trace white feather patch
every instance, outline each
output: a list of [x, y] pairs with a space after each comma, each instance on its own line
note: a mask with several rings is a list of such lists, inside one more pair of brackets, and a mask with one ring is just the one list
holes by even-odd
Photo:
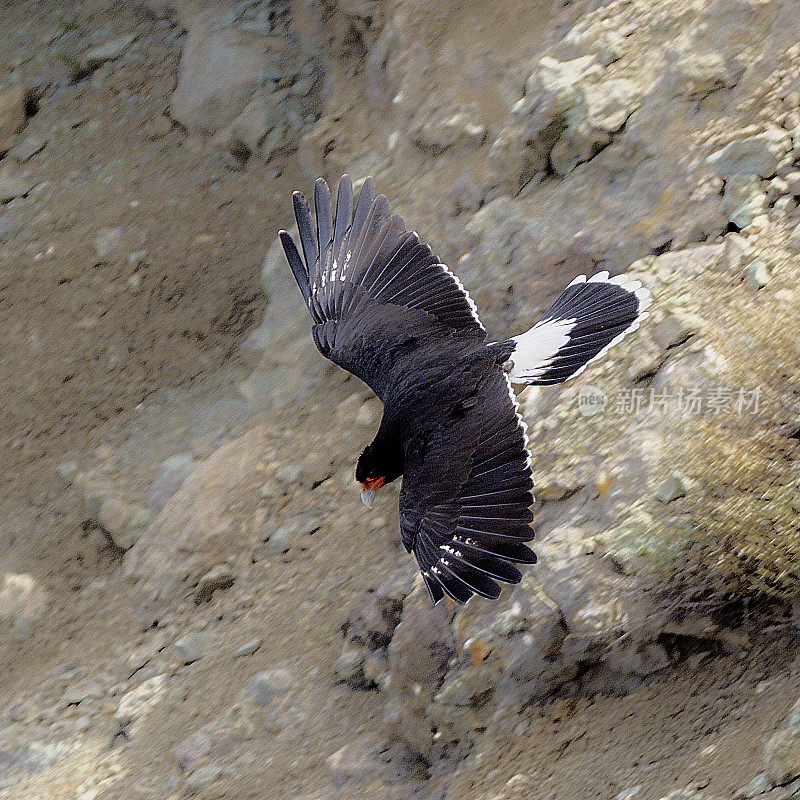
[[526, 469], [530, 470], [531, 466], [531, 457], [528, 449], [529, 441], [527, 432], [528, 427], [520, 412], [519, 405], [511, 380], [508, 374], [504, 372], [504, 376], [508, 387], [509, 396], [512, 402], [517, 420], [518, 426], [522, 432], [524, 447], [526, 451]]
[[525, 333], [511, 339], [517, 344], [511, 356], [514, 365], [511, 374], [511, 380], [518, 382], [538, 377], [552, 362], [558, 351], [568, 343], [570, 338], [570, 333], [577, 321], [574, 319], [550, 320], [538, 323]]
[[[521, 384], [538, 378], [553, 361], [559, 349], [569, 342], [569, 333], [578, 321], [574, 318], [562, 320], [552, 320], [538, 323], [527, 332], [513, 339], [518, 345], [510, 357], [514, 365], [510, 379]], [[587, 366], [601, 357], [628, 334], [638, 329], [642, 320], [648, 316], [647, 310], [653, 301], [650, 292], [639, 280], [632, 279], [626, 274], [610, 277], [608, 271], [602, 271], [588, 278], [584, 275], [577, 276], [568, 286], [584, 283], [607, 283], [612, 284], [634, 295], [638, 304], [638, 315], [626, 329], [615, 337], [592, 358], [576, 370], [569, 378], [573, 378], [581, 374]]]
[[481, 330], [485, 331], [478, 313], [477, 307], [459, 278], [444, 264], [438, 264], [443, 270], [456, 284], [458, 288], [463, 294], [468, 304], [473, 318], [477, 323]]

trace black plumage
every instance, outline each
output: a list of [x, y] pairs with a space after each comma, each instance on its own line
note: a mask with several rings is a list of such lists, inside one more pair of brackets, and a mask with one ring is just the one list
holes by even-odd
[[520, 417], [508, 375], [514, 359], [528, 353], [513, 371], [530, 371], [530, 383], [556, 383], [575, 373], [639, 318], [642, 304], [634, 288], [601, 280], [572, 284], [537, 326], [544, 336], [534, 335], [535, 364], [530, 358], [532, 330], [518, 338], [489, 344], [474, 305], [458, 280], [390, 208], [385, 196], [375, 196], [373, 180], [366, 179], [354, 208], [353, 185], [346, 175], [339, 184], [335, 218], [327, 185], [321, 178], [315, 186], [316, 225], [303, 195], [293, 195], [302, 256], [286, 231], [279, 232], [290, 265], [314, 321], [312, 336], [322, 354], [363, 380], [384, 403], [384, 415], [374, 440], [357, 461], [356, 478], [368, 489], [403, 476], [400, 503], [401, 541], [414, 554], [434, 603], [445, 594], [462, 603], [475, 593], [493, 599], [501, 592], [497, 581], [518, 583], [522, 575], [514, 563], [535, 563], [535, 554], [524, 544], [532, 539], [532, 488], [525, 423]]

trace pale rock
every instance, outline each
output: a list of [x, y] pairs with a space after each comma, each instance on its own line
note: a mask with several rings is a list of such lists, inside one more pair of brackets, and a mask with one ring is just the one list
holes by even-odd
[[93, 519], [109, 536], [117, 547], [127, 551], [135, 544], [153, 520], [153, 514], [149, 509], [134, 502], [129, 502], [117, 493], [103, 498], [97, 512]]
[[767, 777], [776, 785], [781, 785], [786, 783], [800, 775], [800, 726], [794, 725], [777, 732], [769, 739], [765, 748], [765, 760]]
[[706, 158], [706, 164], [718, 175], [726, 179], [732, 176], [750, 176], [757, 175], [763, 178], [769, 178], [775, 175], [779, 165], [791, 148], [791, 142], [787, 131], [774, 127], [769, 127], [765, 132], [735, 140]]
[[210, 631], [195, 631], [180, 638], [175, 642], [174, 647], [181, 660], [184, 665], [188, 665], [209, 655], [218, 647], [218, 641], [216, 636]]
[[193, 472], [197, 464], [191, 452], [184, 452], [165, 459], [159, 467], [147, 492], [147, 502], [154, 514], [158, 514], [174, 494], [178, 491], [185, 481]]
[[95, 248], [99, 259], [107, 259], [116, 253], [121, 249], [123, 240], [124, 233], [122, 227], [106, 227], [99, 230], [95, 239]]
[[199, 580], [195, 596], [195, 603], [199, 604], [210, 601], [215, 591], [226, 589], [233, 585], [236, 578], [236, 574], [232, 568], [226, 564], [222, 564], [214, 567]]
[[652, 515], [646, 511], [641, 509], [633, 512], [616, 526], [605, 531], [595, 539], [603, 550], [617, 562], [626, 574], [635, 574], [649, 565], [671, 555], [677, 557], [680, 553], [680, 542], [661, 541], [655, 534], [656, 527]]
[[6, 572], [0, 585], [0, 624], [6, 622], [11, 623], [16, 638], [25, 639], [29, 637], [33, 625], [45, 611], [49, 597], [48, 593], [31, 575]]
[[196, 794], [216, 781], [223, 776], [224, 772], [222, 768], [216, 764], [210, 763], [202, 766], [190, 774], [186, 782], [186, 788], [189, 793]]
[[800, 225], [798, 223], [792, 231], [788, 239], [787, 245], [789, 249], [796, 252], [800, 252]]
[[747, 273], [747, 277], [751, 284], [757, 288], [762, 288], [769, 283], [771, 276], [769, 268], [766, 262], [762, 259], [758, 258], [753, 261], [749, 267]]
[[258, 92], [254, 98], [231, 124], [230, 134], [244, 143], [251, 153], [255, 152], [275, 125], [274, 97], [270, 102], [263, 92]]
[[169, 605], [192, 594], [202, 576], [218, 564], [235, 561], [237, 555], [257, 545], [257, 530], [251, 536], [243, 535], [239, 522], [230, 507], [230, 497], [240, 484], [242, 475], [253, 474], [257, 464], [268, 459], [269, 437], [258, 425], [243, 436], [223, 446], [198, 465], [125, 557], [124, 564], [125, 573], [131, 584], [134, 606], [143, 624], [150, 625]]
[[618, 131], [638, 105], [639, 93], [638, 87], [632, 81], [624, 79], [603, 82], [587, 91], [586, 97], [587, 109], [587, 119], [590, 125], [601, 130], [611, 133]]
[[382, 765], [379, 755], [386, 749], [381, 739], [375, 735], [367, 733], [357, 737], [354, 741], [338, 750], [326, 759], [329, 769], [340, 782], [353, 778], [364, 778], [382, 770]]
[[122, 36], [98, 46], [84, 53], [81, 59], [82, 67], [86, 70], [94, 69], [106, 62], [114, 60], [120, 57], [136, 39], [136, 35], [131, 34]]
[[31, 134], [26, 137], [9, 152], [12, 157], [21, 163], [26, 162], [36, 154], [43, 150], [47, 143], [47, 139], [38, 134]]
[[685, 478], [679, 472], [674, 472], [659, 485], [655, 495], [657, 500], [665, 504], [685, 496], [687, 492], [687, 487]]
[[769, 202], [773, 203], [780, 197], [787, 194], [789, 191], [789, 185], [787, 181], [780, 177], [775, 177], [769, 182], [766, 193]]
[[263, 39], [255, 35], [222, 25], [218, 12], [212, 9], [195, 17], [190, 25], [181, 55], [177, 87], [172, 96], [170, 108], [171, 116], [190, 131], [211, 135], [232, 121], [243, 112], [264, 79], [265, 47]]
[[129, 733], [135, 729], [135, 724], [154, 708], [160, 701], [166, 689], [166, 683], [167, 679], [165, 674], [158, 674], [146, 680], [141, 684], [125, 693], [121, 698], [114, 716], [119, 725]]
[[252, 654], [259, 650], [263, 644], [263, 640], [259, 638], [256, 638], [238, 648], [234, 653], [234, 658], [241, 658]]
[[692, 99], [701, 99], [718, 89], [732, 86], [735, 82], [735, 74], [728, 65], [726, 58], [722, 53], [711, 51], [699, 51], [693, 47], [693, 43], [690, 39], [686, 44], [682, 53], [672, 68], [673, 85], [676, 92]]
[[0, 170], [0, 203], [6, 203], [15, 199], [29, 194], [35, 185], [35, 181], [29, 176], [20, 174], [13, 171], [10, 165], [7, 165]]
[[738, 271], [741, 267], [751, 259], [753, 255], [753, 248], [745, 238], [738, 233], [731, 232], [725, 235], [725, 258], [728, 269], [732, 272]]
[[757, 775], [737, 793], [737, 797], [741, 797], [745, 800], [749, 800], [759, 795], [765, 794], [772, 789], [773, 784], [766, 772], [762, 772]]
[[739, 228], [745, 228], [752, 224], [754, 218], [764, 212], [767, 207], [767, 197], [761, 186], [761, 182], [756, 174], [734, 174], [726, 180], [721, 207], [728, 220]]
[[288, 693], [295, 685], [296, 679], [288, 669], [281, 667], [277, 667], [259, 672], [249, 680], [245, 689], [245, 696], [257, 706], [269, 706]]
[[25, 87], [20, 86], [0, 92], [0, 156], [7, 152], [11, 145], [11, 139], [25, 127], [27, 117], [26, 112], [28, 92]]
[[668, 314], [656, 325], [653, 331], [653, 337], [662, 349], [666, 350], [676, 346], [682, 343], [691, 335], [692, 331], [682, 320], [672, 314]]
[[409, 125], [408, 134], [411, 141], [424, 151], [434, 155], [458, 145], [463, 147], [473, 149], [481, 146], [485, 140], [487, 133], [485, 126], [474, 121], [477, 115], [477, 107], [460, 108], [444, 102], [437, 96], [433, 96], [423, 104]]

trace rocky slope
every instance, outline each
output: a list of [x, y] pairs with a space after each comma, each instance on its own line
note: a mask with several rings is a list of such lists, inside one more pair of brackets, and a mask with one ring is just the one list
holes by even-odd
[[[0, 88], [0, 244], [5, 262], [0, 299], [15, 320], [5, 331], [3, 391], [15, 400], [2, 431], [13, 494], [5, 501], [0, 616], [8, 681], [0, 696], [0, 798], [42, 797], [531, 798], [714, 799], [800, 796], [800, 739], [792, 703], [800, 689], [793, 653], [800, 558], [798, 514], [800, 165], [800, 3], [753, 0], [466, 4], [406, 0], [335, 3], [245, 1], [47, 8], [15, 3], [6, 30], [7, 78]], [[368, 515], [353, 490], [353, 460], [377, 426], [381, 406], [361, 384], [320, 358], [273, 231], [289, 224], [289, 191], [348, 170], [356, 180], [370, 174], [468, 286], [492, 334], [523, 331], [576, 273], [603, 269], [636, 274], [655, 294], [653, 313], [639, 332], [567, 387], [521, 393], [537, 487], [537, 566], [497, 602], [433, 608], [398, 540], [395, 489]]]

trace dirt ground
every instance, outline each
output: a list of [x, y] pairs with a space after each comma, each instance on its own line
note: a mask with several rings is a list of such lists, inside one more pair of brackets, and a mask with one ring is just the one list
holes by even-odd
[[[180, 52], [179, 29], [132, 5], [104, 8], [32, 1], [4, 3], [0, 36], [0, 71], [37, 79], [44, 63], [51, 81], [27, 127], [44, 135], [48, 144], [24, 166], [45, 188], [24, 203], [0, 211], [14, 232], [0, 241], [0, 476], [0, 572], [30, 573], [53, 597], [52, 610], [30, 637], [0, 651], [0, 710], [34, 689], [52, 669], [71, 663], [91, 673], [102, 671], [109, 656], [146, 641], [126, 597], [119, 552], [88, 526], [78, 493], [66, 488], [56, 469], [62, 462], [102, 460], [137, 436], [160, 438], [142, 459], [144, 474], [190, 439], [199, 410], [230, 398], [253, 360], [239, 345], [260, 319], [265, 305], [259, 282], [260, 263], [278, 228], [287, 225], [290, 191], [308, 180], [292, 158], [267, 165], [253, 160], [245, 171], [230, 171], [216, 152], [163, 124]], [[526, 711], [524, 728], [490, 743], [481, 761], [467, 761], [449, 787], [447, 797], [492, 798], [523, 766], [534, 783], [527, 797], [578, 800], [609, 797], [636, 784], [646, 784], [640, 800], [653, 800], [684, 786], [726, 799], [762, 769], [763, 746], [800, 692], [797, 637], [783, 629], [758, 633], [754, 622], [748, 644], [683, 665], [632, 693], [617, 697], [559, 697]], [[381, 717], [371, 695], [339, 689], [329, 667], [339, 649], [340, 610], [324, 598], [338, 595], [336, 571], [362, 552], [352, 544], [334, 551], [334, 564], [308, 566], [309, 603], [319, 603], [318, 631], [288, 628], [269, 619], [227, 625], [225, 645], [257, 633], [294, 660], [318, 667], [331, 723], [302, 753], [279, 752], [259, 770], [261, 779], [214, 796], [245, 797], [294, 797], [323, 779], [326, 756], [346, 742], [341, 729], [381, 729]], [[151, 777], [170, 775], [169, 745], [186, 736], [201, 710], [226, 704], [225, 686], [235, 667], [208, 663], [189, 674], [196, 683], [183, 709], [126, 756], [126, 779], [98, 797], [155, 797]], [[147, 41], [140, 64], [73, 83], [65, 54], [102, 29], [101, 41], [132, 32]], [[70, 775], [38, 786], [36, 796], [49, 800], [74, 796]], [[297, 593], [275, 590], [271, 597], [275, 619], [291, 616]], [[97, 236], [121, 227], [125, 245], [99, 254]], [[0, 790], [8, 800], [34, 797], [32, 784]], [[242, 411], [229, 425], [226, 436], [258, 419]], [[261, 578], [266, 593], [273, 579], [280, 585], [280, 566]]]

